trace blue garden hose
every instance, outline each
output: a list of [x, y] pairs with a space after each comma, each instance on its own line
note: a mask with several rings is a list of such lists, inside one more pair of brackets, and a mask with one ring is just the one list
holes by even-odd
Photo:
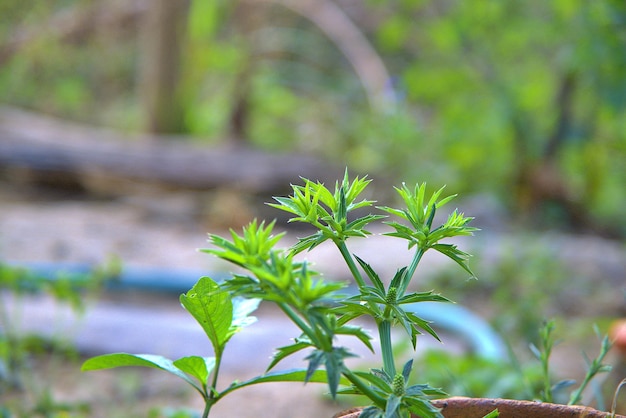
[[[471, 351], [482, 358], [497, 361], [507, 360], [508, 356], [505, 344], [501, 338], [485, 320], [466, 308], [457, 304], [434, 302], [419, 302], [404, 307], [420, 317], [435, 324], [437, 328], [459, 337], [469, 345]], [[207, 276], [207, 271], [191, 270], [137, 267], [130, 267], [126, 266], [111, 280], [107, 280], [106, 285], [108, 289], [121, 291], [134, 289], [146, 291], [180, 294], [188, 291], [200, 277]], [[65, 276], [75, 277], [88, 274], [93, 271], [93, 267], [87, 264], [61, 263], [30, 263], [17, 266], [27, 269], [31, 274], [44, 279], [53, 280]], [[228, 273], [214, 273], [209, 275], [213, 280], [220, 281], [230, 277]]]

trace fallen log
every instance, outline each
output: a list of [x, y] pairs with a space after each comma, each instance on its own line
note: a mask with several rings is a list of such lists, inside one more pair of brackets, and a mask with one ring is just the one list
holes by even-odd
[[[88, 191], [115, 195], [133, 193], [145, 186], [152, 186], [172, 190], [206, 190], [229, 187], [246, 193], [261, 194], [281, 192], [292, 183], [298, 182], [301, 176], [331, 184], [341, 175], [341, 170], [317, 158], [300, 154], [270, 153], [246, 147], [232, 148], [209, 147], [191, 143], [180, 138], [156, 137], [134, 137], [110, 131], [82, 126], [14, 109], [0, 108], [0, 170], [6, 180], [15, 181], [19, 178], [64, 179], [66, 184], [74, 182]], [[19, 174], [26, 172], [27, 176]]]

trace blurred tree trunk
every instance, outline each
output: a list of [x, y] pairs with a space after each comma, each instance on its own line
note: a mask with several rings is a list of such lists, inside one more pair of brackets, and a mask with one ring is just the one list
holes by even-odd
[[156, 134], [179, 133], [184, 132], [184, 102], [181, 92], [179, 80], [181, 71], [181, 57], [185, 38], [186, 26], [189, 9], [189, 0], [152, 0], [151, 4], [143, 18], [142, 27], [142, 57], [140, 73], [140, 84], [145, 132]]
[[246, 50], [243, 64], [237, 76], [233, 93], [233, 101], [229, 119], [229, 141], [232, 146], [242, 146], [247, 144], [249, 139], [250, 109], [250, 99], [252, 92], [252, 79], [258, 64], [258, 59], [255, 52], [256, 44], [254, 37], [258, 35], [258, 31], [267, 23], [267, 4], [252, 4], [244, 2], [240, 2], [235, 6], [233, 23], [236, 32], [240, 37], [240, 48]]

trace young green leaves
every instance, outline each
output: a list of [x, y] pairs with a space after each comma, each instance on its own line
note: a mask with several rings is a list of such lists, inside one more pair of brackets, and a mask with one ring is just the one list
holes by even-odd
[[[219, 366], [226, 345], [232, 336], [245, 327], [255, 322], [256, 318], [249, 316], [258, 306], [259, 301], [254, 299], [233, 298], [213, 280], [207, 277], [203, 277], [185, 294], [181, 295], [180, 300], [182, 305], [196, 320], [202, 327], [213, 346], [215, 357], [188, 356], [173, 361], [159, 355], [118, 353], [99, 356], [87, 360], [82, 367], [82, 371], [104, 369], [129, 366], [138, 366], [156, 368], [166, 371], [184, 380], [202, 395], [206, 403], [205, 418], [213, 403], [221, 396], [216, 394], [216, 379]], [[215, 377], [211, 382], [211, 376]]]
[[335, 311], [342, 314], [340, 321], [344, 323], [363, 315], [369, 315], [378, 323], [386, 321], [393, 325], [401, 325], [410, 337], [413, 347], [415, 348], [417, 335], [421, 334], [420, 329], [426, 332], [438, 340], [440, 339], [428, 322], [418, 317], [412, 312], [404, 309], [403, 305], [426, 301], [433, 302], [449, 302], [448, 299], [432, 291], [414, 293], [405, 295], [398, 292], [398, 288], [407, 268], [400, 269], [391, 281], [387, 290], [382, 281], [369, 264], [359, 258], [355, 257], [374, 285], [361, 288], [361, 293], [343, 301], [341, 306]]
[[421, 256], [429, 249], [433, 249], [445, 255], [451, 259], [473, 277], [475, 277], [468, 264], [470, 255], [458, 249], [456, 245], [439, 242], [446, 238], [471, 235], [478, 229], [467, 226], [473, 218], [467, 217], [455, 210], [449, 216], [446, 222], [433, 230], [432, 224], [437, 210], [451, 200], [457, 195], [453, 195], [440, 199], [440, 196], [444, 189], [443, 187], [433, 193], [427, 203], [425, 199], [426, 185], [422, 183], [416, 185], [412, 191], [405, 184], [396, 190], [404, 202], [407, 208], [401, 210], [388, 207], [380, 207], [379, 209], [396, 216], [408, 222], [408, 225], [393, 221], [385, 222], [396, 231], [384, 235], [407, 239], [409, 248], [416, 247], [417, 251], [414, 261], [407, 270], [406, 275], [400, 288], [404, 291], [407, 287]]
[[298, 253], [304, 250], [310, 250], [329, 239], [337, 243], [345, 241], [349, 236], [364, 237], [371, 233], [364, 228], [370, 223], [384, 217], [379, 215], [367, 215], [351, 221], [348, 220], [348, 214], [355, 209], [372, 206], [373, 201], [367, 200], [356, 201], [359, 196], [371, 181], [357, 177], [350, 183], [347, 170], [346, 170], [343, 181], [335, 184], [334, 194], [320, 182], [316, 183], [304, 178], [305, 186], [292, 185], [293, 195], [288, 197], [273, 197], [279, 203], [269, 205], [295, 215], [290, 221], [307, 223], [318, 229], [316, 233], [300, 239], [298, 243], [291, 248], [294, 253]]
[[210, 240], [216, 248], [202, 250], [244, 268], [250, 274], [237, 274], [223, 284], [224, 289], [232, 294], [249, 298], [257, 298], [278, 303], [286, 303], [299, 309], [303, 309], [332, 297], [332, 293], [344, 287], [345, 283], [324, 281], [319, 278], [317, 273], [309, 269], [307, 262], [295, 262], [293, 252], [273, 248], [284, 234], [272, 235], [274, 221], [265, 227], [265, 223], [258, 224], [255, 220], [244, 226], [242, 236], [231, 230], [232, 242], [217, 235], [210, 235]]
[[[215, 357], [192, 356], [173, 361], [157, 356], [120, 353], [93, 358], [85, 363], [84, 370], [125, 366], [147, 366], [165, 370], [183, 379], [202, 394], [206, 405], [203, 417], [207, 417], [212, 405], [228, 393], [251, 384], [283, 381], [326, 382], [331, 395], [349, 393], [365, 395], [373, 405], [363, 410], [362, 417], [405, 418], [411, 413], [430, 418], [442, 416], [430, 402], [430, 397], [444, 394], [426, 385], [408, 385], [412, 362], [407, 363], [397, 374], [391, 337], [391, 326], [398, 325], [404, 328], [415, 348], [417, 335], [423, 331], [439, 339], [434, 329], [410, 309], [411, 304], [424, 301], [449, 301], [434, 291], [407, 293], [407, 287], [425, 251], [434, 249], [446, 255], [471, 274], [467, 261], [469, 255], [440, 240], [470, 234], [476, 229], [466, 226], [471, 219], [454, 211], [440, 228], [432, 228], [436, 210], [454, 197], [441, 198], [442, 188], [426, 199], [425, 185], [417, 185], [413, 191], [405, 186], [397, 190], [405, 204], [405, 209], [379, 208], [387, 214], [355, 214], [354, 210], [372, 207], [373, 201], [360, 198], [370, 181], [357, 177], [350, 181], [347, 170], [342, 181], [336, 183], [333, 192], [320, 183], [304, 179], [304, 185], [292, 186], [293, 196], [275, 198], [274, 207], [292, 214], [291, 222], [304, 222], [316, 228], [316, 232], [299, 240], [295, 245], [285, 250], [275, 248], [283, 234], [273, 234], [275, 223], [251, 221], [240, 234], [230, 230], [230, 240], [217, 235], [209, 235], [213, 248], [202, 250], [238, 266], [243, 270], [219, 284], [206, 277], [200, 279], [192, 289], [180, 297], [181, 304], [199, 323], [213, 346]], [[257, 308], [260, 300], [274, 303], [299, 330], [300, 334], [291, 344], [278, 348], [265, 374], [242, 382], [235, 382], [220, 392], [216, 388], [222, 356], [231, 336], [256, 320], [248, 315]], [[407, 224], [391, 221], [386, 223], [394, 230], [386, 235], [406, 239], [415, 253], [409, 266], [400, 268], [389, 282], [379, 278], [370, 265], [349, 252], [346, 242], [350, 237], [367, 237], [371, 233], [365, 228], [373, 222], [385, 218], [388, 214], [398, 217]], [[342, 297], [335, 292], [345, 287], [345, 283], [325, 280], [309, 268], [307, 261], [296, 261], [294, 256], [305, 250], [310, 250], [327, 240], [332, 241], [340, 252], [358, 287], [358, 295]], [[335, 345], [340, 335], [355, 337], [373, 352], [371, 338], [365, 330], [348, 322], [363, 315], [372, 316], [378, 329], [383, 365], [382, 369], [369, 372], [354, 372], [343, 361], [353, 355], [347, 348]], [[281, 360], [308, 349], [304, 358], [308, 367], [299, 370], [271, 371]], [[339, 385], [350, 385], [346, 390]]]
[[210, 240], [218, 249], [202, 249], [201, 251], [215, 255], [230, 262], [243, 267], [252, 266], [258, 266], [269, 259], [271, 251], [284, 234], [272, 235], [273, 228], [275, 224], [275, 221], [266, 226], [264, 221], [258, 224], [256, 218], [245, 227], [241, 236], [231, 229], [232, 242], [218, 235], [213, 234], [209, 235]]

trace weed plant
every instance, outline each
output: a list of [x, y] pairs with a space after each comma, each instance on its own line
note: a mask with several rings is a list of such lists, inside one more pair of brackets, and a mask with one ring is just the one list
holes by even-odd
[[[83, 364], [83, 371], [125, 366], [144, 366], [166, 370], [183, 379], [197, 390], [206, 402], [203, 417], [207, 417], [213, 405], [231, 392], [253, 384], [284, 381], [324, 382], [333, 398], [340, 394], [364, 396], [369, 403], [361, 417], [407, 417], [412, 413], [428, 418], [443, 416], [430, 402], [430, 398], [445, 395], [443, 391], [425, 384], [409, 384], [413, 360], [398, 365], [393, 349], [391, 330], [395, 325], [402, 328], [414, 349], [418, 335], [425, 333], [438, 340], [438, 335], [427, 321], [417, 316], [410, 308], [414, 303], [450, 301], [434, 291], [408, 292], [409, 285], [424, 254], [432, 249], [448, 257], [473, 278], [468, 262], [469, 255], [445, 240], [453, 237], [470, 235], [476, 230], [468, 225], [471, 219], [454, 210], [441, 226], [432, 226], [436, 211], [455, 197], [442, 197], [443, 187], [427, 197], [425, 183], [410, 188], [405, 185], [396, 189], [404, 204], [403, 208], [377, 207], [383, 213], [353, 216], [355, 210], [371, 209], [374, 202], [360, 197], [371, 180], [357, 177], [351, 182], [347, 172], [332, 191], [320, 183], [304, 179], [304, 185], [294, 185], [291, 197], [277, 197], [271, 206], [291, 214], [291, 222], [300, 222], [314, 227], [316, 232], [301, 239], [287, 250], [275, 248], [283, 234], [273, 235], [274, 222], [267, 223], [254, 220], [245, 227], [241, 235], [232, 230], [229, 238], [209, 235], [213, 248], [203, 250], [244, 270], [219, 284], [209, 277], [202, 277], [190, 291], [180, 296], [180, 303], [200, 324], [213, 346], [214, 356], [188, 356], [173, 361], [158, 355], [118, 353], [94, 357]], [[263, 375], [219, 389], [218, 382], [224, 350], [231, 337], [255, 321], [250, 315], [262, 301], [274, 303], [302, 332], [290, 345], [279, 347]], [[399, 268], [394, 277], [381, 279], [369, 264], [348, 250], [347, 240], [369, 236], [368, 224], [392, 216], [384, 223], [391, 228], [387, 235], [405, 240], [413, 255], [410, 265]], [[340, 253], [358, 288], [356, 296], [342, 293], [348, 284], [321, 278], [306, 261], [296, 261], [295, 255], [310, 250], [327, 241], [332, 242]], [[372, 338], [367, 331], [351, 322], [362, 316], [372, 317], [377, 327], [382, 367], [367, 371], [353, 370], [345, 361], [355, 356], [348, 348], [335, 345], [338, 335], [355, 337], [373, 352]], [[273, 371], [281, 360], [307, 349], [305, 369]]]
[[[393, 343], [391, 329], [397, 327], [404, 331], [405, 341], [415, 350], [418, 334], [428, 334], [439, 341], [439, 337], [428, 321], [419, 317], [410, 307], [422, 302], [450, 302], [447, 298], [433, 291], [412, 292], [408, 290], [424, 254], [432, 249], [446, 256], [474, 278], [468, 262], [470, 256], [455, 245], [443, 241], [454, 237], [470, 235], [476, 230], [469, 226], [471, 219], [454, 210], [442, 225], [433, 228], [436, 211], [455, 196], [442, 197], [443, 187], [427, 197], [425, 184], [395, 189], [405, 205], [401, 208], [377, 207], [382, 213], [354, 216], [354, 211], [372, 208], [374, 201], [359, 198], [371, 180], [357, 177], [350, 182], [347, 172], [332, 192], [322, 184], [303, 179], [305, 185], [293, 185], [293, 195], [278, 198], [269, 206], [290, 213], [290, 222], [305, 223], [315, 228], [315, 232], [302, 238], [285, 250], [276, 247], [284, 234], [273, 234], [274, 223], [251, 221], [240, 234], [232, 230], [229, 238], [211, 234], [208, 238], [214, 247], [202, 251], [234, 264], [240, 272], [219, 283], [209, 277], [202, 277], [187, 293], [180, 295], [180, 302], [202, 327], [213, 347], [213, 356], [194, 355], [172, 360], [158, 355], [117, 353], [90, 358], [83, 365], [82, 370], [94, 370], [128, 366], [142, 366], [164, 370], [181, 378], [198, 391], [204, 400], [203, 418], [208, 417], [213, 406], [228, 394], [251, 385], [269, 382], [325, 382], [331, 396], [346, 395], [365, 397], [367, 404], [360, 414], [362, 418], [406, 418], [413, 414], [425, 418], [442, 418], [442, 413], [430, 402], [433, 398], [447, 395], [442, 390], [425, 383], [412, 383], [413, 359], [401, 364]], [[219, 383], [222, 358], [228, 342], [234, 335], [256, 321], [251, 315], [262, 301], [274, 304], [301, 331], [292, 344], [278, 347], [264, 374], [242, 382], [237, 380], [224, 388]], [[371, 223], [382, 220], [391, 229], [385, 235], [405, 240], [413, 255], [409, 265], [399, 268], [393, 277], [381, 279], [367, 262], [350, 252], [347, 245], [349, 239], [367, 237], [371, 233], [366, 229]], [[341, 255], [359, 291], [354, 296], [345, 291], [348, 283], [325, 280], [316, 273], [306, 261], [296, 261], [297, 254], [314, 249], [326, 241], [333, 243]], [[572, 385], [570, 381], [553, 382], [548, 365], [554, 343], [552, 322], [547, 322], [540, 334], [540, 344], [531, 346], [540, 364], [540, 384], [527, 389], [532, 396], [551, 403], [554, 393]], [[354, 337], [373, 352], [372, 338], [365, 329], [351, 322], [363, 316], [371, 318], [376, 325], [382, 366], [365, 371], [351, 368], [346, 361], [355, 356], [347, 347], [335, 345], [339, 336]], [[599, 357], [588, 361], [588, 372], [579, 388], [572, 393], [569, 404], [580, 402], [582, 392], [595, 375], [610, 370], [603, 362], [611, 344], [604, 337]], [[282, 360], [304, 351], [306, 367], [301, 369], [274, 370]], [[512, 390], [519, 390], [519, 382], [513, 382]], [[485, 417], [495, 417], [499, 412], [493, 411]]]

